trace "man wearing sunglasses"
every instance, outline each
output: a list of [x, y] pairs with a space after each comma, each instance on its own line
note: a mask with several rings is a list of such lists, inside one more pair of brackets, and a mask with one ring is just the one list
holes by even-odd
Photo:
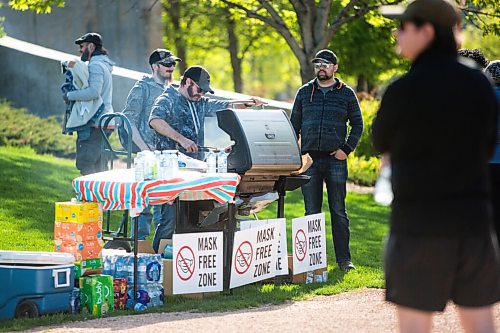
[[[363, 131], [363, 119], [357, 98], [353, 90], [333, 75], [338, 69], [337, 57], [332, 51], [324, 49], [318, 52], [313, 60], [316, 77], [298, 90], [292, 110], [291, 121], [297, 137], [301, 136], [301, 149], [302, 155], [308, 153], [313, 160], [313, 165], [304, 173], [311, 177], [310, 181], [302, 186], [306, 215], [314, 214], [322, 212], [323, 190], [323, 184], [326, 183], [331, 220], [333, 238], [336, 260], [341, 270], [347, 271], [355, 268], [352, 263], [349, 247], [350, 229], [345, 205], [347, 174], [347, 157], [356, 147]], [[349, 121], [351, 128], [350, 132], [346, 129]]]
[[[169, 50], [163, 49], [156, 49], [151, 54], [149, 58], [149, 63], [152, 72], [152, 76], [145, 76], [136, 83], [131, 90], [128, 95], [125, 108], [123, 112], [131, 122], [132, 128], [132, 132], [133, 148], [134, 152], [145, 150], [155, 150], [155, 131], [149, 127], [149, 116], [154, 102], [161, 94], [173, 81], [173, 71], [175, 70], [177, 62], [182, 61], [181, 59], [173, 55]], [[121, 135], [122, 143], [126, 143], [125, 137]]]
[[[156, 49], [149, 55], [149, 63], [152, 72], [151, 76], [145, 76], [135, 83], [128, 95], [125, 108], [123, 112], [131, 122], [133, 147], [133, 152], [137, 152], [143, 150], [155, 150], [155, 131], [149, 127], [149, 116], [154, 102], [160, 95], [173, 81], [173, 72], [178, 62], [183, 60], [173, 55], [169, 50], [163, 49]], [[138, 240], [144, 240], [150, 233], [151, 222], [154, 221], [155, 229], [162, 219], [160, 206], [153, 206], [153, 216], [151, 213], [151, 206], [149, 206], [139, 215], [138, 228]], [[124, 127], [119, 127], [119, 134], [122, 145], [126, 148], [127, 140], [127, 134]], [[168, 214], [166, 210], [163, 210], [164, 214]], [[162, 218], [168, 218], [168, 215]]]
[[[155, 102], [150, 115], [149, 124], [157, 133], [156, 148], [162, 150], [177, 149], [179, 144], [191, 157], [202, 159], [202, 153], [198, 151], [198, 147], [204, 146], [204, 122], [206, 116], [215, 116], [215, 112], [228, 107], [231, 101], [210, 99], [204, 96], [208, 93], [215, 93], [210, 85], [210, 75], [206, 69], [200, 66], [192, 66], [185, 71], [178, 88], [170, 86], [164, 92]], [[175, 226], [175, 213], [173, 205], [166, 208], [171, 212], [171, 219], [167, 221], [161, 221], [157, 229], [153, 243], [153, 247], [157, 253], [161, 238], [171, 239]], [[263, 105], [262, 101], [257, 98], [252, 98], [252, 105]], [[164, 209], [162, 205], [162, 214]]]

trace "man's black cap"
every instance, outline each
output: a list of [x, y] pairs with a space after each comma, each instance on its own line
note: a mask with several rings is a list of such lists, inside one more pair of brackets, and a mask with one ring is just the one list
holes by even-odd
[[161, 61], [164, 62], [170, 62], [181, 61], [183, 60], [173, 55], [171, 51], [164, 49], [155, 49], [151, 54], [149, 58], [149, 64], [151, 65]]
[[316, 53], [315, 58], [312, 59], [312, 62], [323, 61], [327, 61], [333, 64], [337, 64], [337, 57], [333, 51], [326, 49], [322, 50], [320, 50], [320, 51]]
[[196, 82], [196, 83], [203, 91], [212, 93], [213, 94], [214, 92], [210, 86], [210, 76], [207, 70], [200, 66], [192, 66], [185, 71], [183, 75], [184, 77], [189, 78]]
[[452, 28], [460, 22], [460, 15], [457, 6], [451, 2], [446, 0], [415, 0], [406, 7], [397, 5], [392, 6], [381, 6], [380, 9], [381, 13], [384, 17], [397, 20], [410, 22], [416, 20], [424, 22], [428, 22], [446, 28]]
[[92, 33], [87, 33], [75, 40], [75, 44], [79, 45], [85, 42], [89, 42], [93, 43], [97, 46], [103, 47], [102, 46], [103, 44], [101, 35], [100, 34], [91, 32]]

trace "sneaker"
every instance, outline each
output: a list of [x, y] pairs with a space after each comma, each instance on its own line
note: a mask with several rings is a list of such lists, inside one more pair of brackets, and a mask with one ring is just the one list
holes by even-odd
[[338, 264], [340, 269], [343, 271], [355, 270], [356, 269], [352, 262], [350, 261], [344, 261]]

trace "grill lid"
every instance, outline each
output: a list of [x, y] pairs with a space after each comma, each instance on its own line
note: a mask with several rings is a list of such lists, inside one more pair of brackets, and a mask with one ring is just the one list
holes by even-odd
[[219, 127], [226, 132], [235, 143], [228, 157], [228, 171], [249, 175], [256, 174], [289, 175], [300, 168], [302, 163], [300, 151], [295, 134], [286, 113], [282, 110], [244, 110], [226, 109], [217, 112], [217, 118]]

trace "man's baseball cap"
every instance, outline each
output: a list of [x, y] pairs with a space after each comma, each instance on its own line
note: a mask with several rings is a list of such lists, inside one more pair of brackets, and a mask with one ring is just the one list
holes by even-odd
[[149, 58], [149, 64], [151, 65], [161, 61], [164, 62], [170, 62], [181, 61], [183, 60], [173, 55], [172, 52], [166, 49], [161, 49], [159, 48], [154, 50], [151, 54]]
[[326, 49], [318, 51], [315, 56], [312, 60], [312, 62], [323, 61], [327, 61], [333, 64], [337, 64], [337, 57], [333, 51]]
[[97, 46], [101, 46], [101, 48], [103, 44], [101, 35], [97, 33], [89, 32], [91, 33], [87, 33], [75, 40], [75, 44], [79, 45], [85, 42], [89, 42], [93, 43]]
[[200, 66], [193, 66], [191, 67], [190, 67], [184, 72], [183, 77], [192, 79], [203, 91], [208, 92], [214, 94], [213, 90], [210, 86], [210, 76], [207, 70]]
[[418, 20], [424, 22], [429, 22], [441, 27], [452, 28], [460, 22], [460, 13], [456, 5], [449, 1], [445, 0], [414, 0], [406, 7], [398, 5], [381, 6], [380, 9], [382, 15], [387, 18], [403, 21], [413, 21]]

